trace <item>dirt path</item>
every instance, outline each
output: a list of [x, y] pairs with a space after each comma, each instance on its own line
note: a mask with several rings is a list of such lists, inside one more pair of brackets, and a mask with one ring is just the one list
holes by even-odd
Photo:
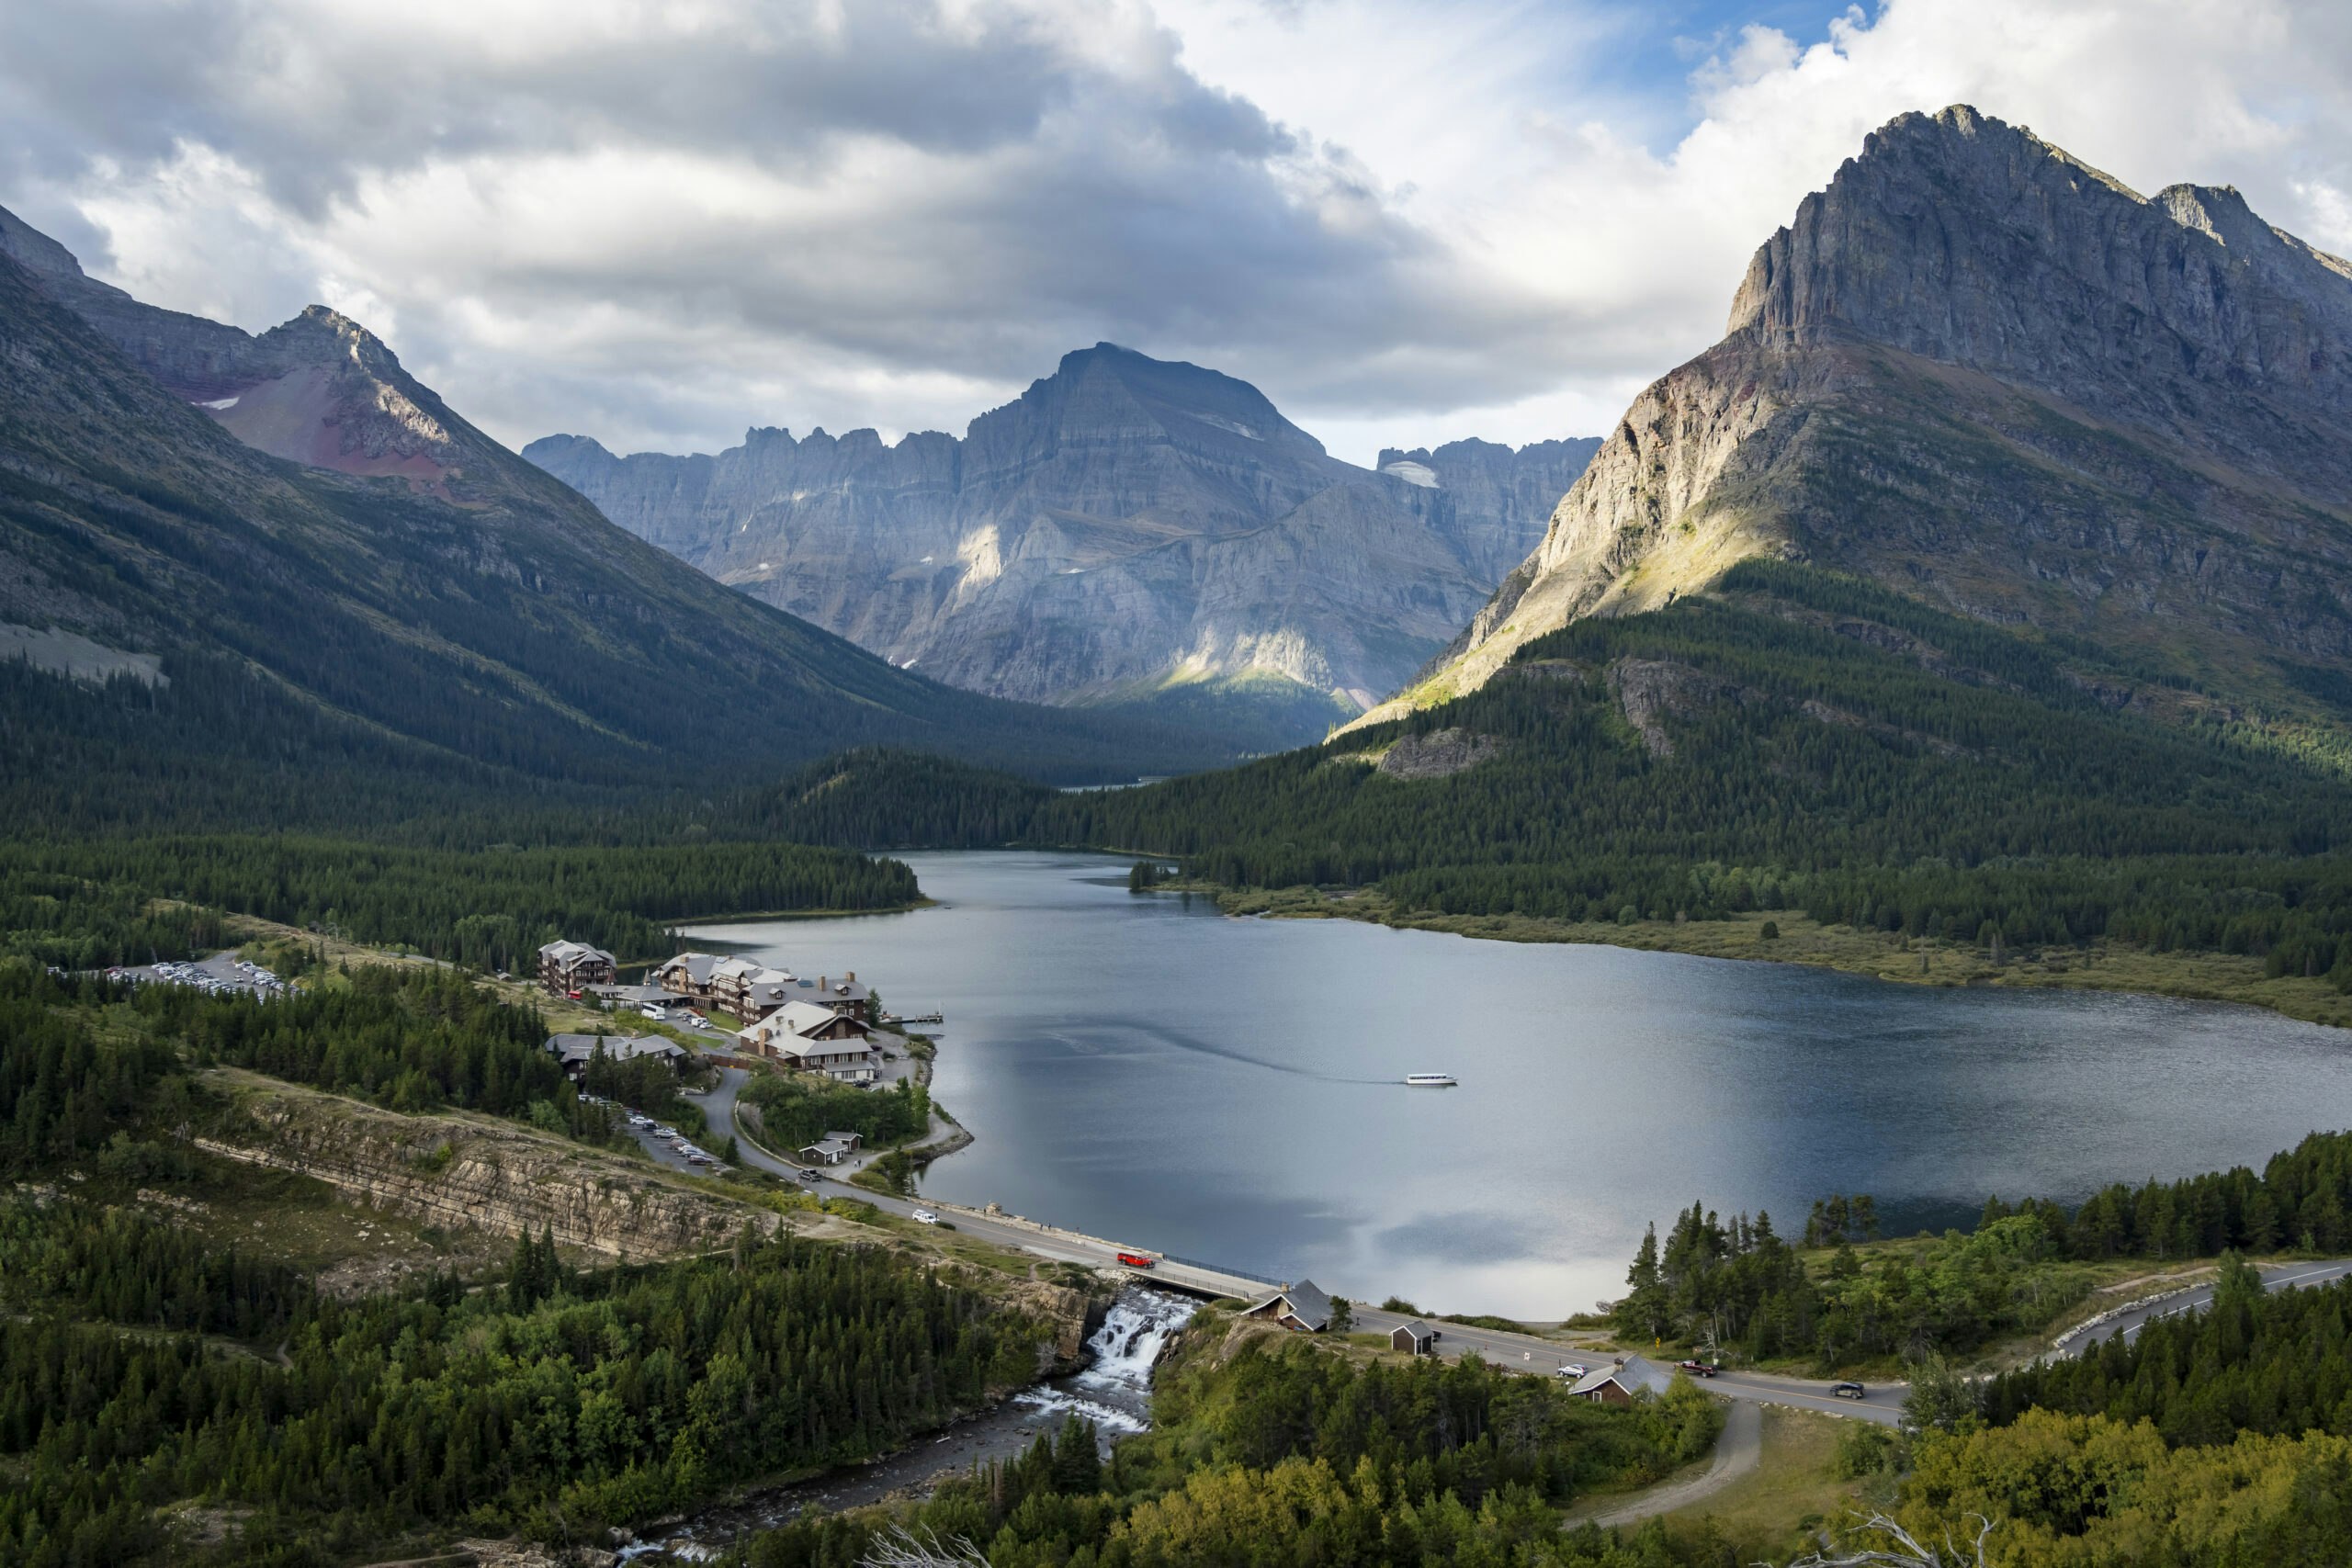
[[1692, 1479], [1661, 1484], [1640, 1495], [1611, 1505], [1608, 1511], [1594, 1517], [1594, 1522], [1605, 1528], [1633, 1523], [1650, 1517], [1683, 1508], [1710, 1495], [1758, 1469], [1761, 1458], [1761, 1406], [1753, 1401], [1733, 1401], [1709, 1469]]

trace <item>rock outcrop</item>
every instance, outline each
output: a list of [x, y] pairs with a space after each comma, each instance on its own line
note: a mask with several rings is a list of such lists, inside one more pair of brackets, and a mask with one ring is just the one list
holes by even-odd
[[1365, 722], [1476, 689], [1528, 641], [1583, 615], [1651, 610], [1716, 583], [1738, 559], [1767, 555], [1846, 570], [1974, 617], [2092, 639], [2181, 675], [2241, 690], [2283, 691], [2301, 669], [2352, 660], [2352, 266], [2262, 222], [2233, 190], [2180, 185], [2148, 199], [2018, 128], [1960, 107], [1892, 120], [1758, 251], [1735, 296], [1724, 340], [1644, 390], [1553, 514], [1544, 539], [1417, 685]]
[[639, 1163], [597, 1153], [491, 1118], [466, 1114], [408, 1116], [241, 1074], [222, 1074], [235, 1094], [236, 1113], [230, 1125], [195, 1142], [214, 1156], [311, 1176], [334, 1187], [353, 1201], [435, 1223], [511, 1235], [551, 1229], [556, 1241], [628, 1262], [724, 1247], [749, 1224], [770, 1233], [783, 1221], [777, 1213], [703, 1192]]
[[1071, 354], [1014, 402], [978, 417], [963, 439], [925, 432], [888, 446], [870, 429], [838, 436], [761, 428], [717, 457], [615, 456], [593, 440], [567, 434], [534, 442], [524, 454], [591, 498], [614, 521], [722, 580], [922, 673], [996, 695], [1066, 703], [1135, 702], [1220, 682], [1273, 680], [1320, 695], [1295, 739], [1308, 739], [1395, 687], [1443, 646], [1535, 539], [1589, 451], [1587, 444], [1553, 441], [1519, 451], [1478, 442], [1385, 456], [1379, 473], [1336, 460], [1247, 382], [1106, 344]]
[[1448, 777], [1502, 755], [1506, 745], [1499, 739], [1457, 728], [1448, 728], [1427, 733], [1402, 736], [1382, 755], [1377, 771], [1393, 777], [1415, 782]]

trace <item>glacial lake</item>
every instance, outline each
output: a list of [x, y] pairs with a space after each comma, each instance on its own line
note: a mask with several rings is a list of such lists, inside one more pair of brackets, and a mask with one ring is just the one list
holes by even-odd
[[[2075, 1199], [2110, 1179], [2167, 1179], [2261, 1161], [2312, 1131], [2352, 1126], [2352, 1035], [2245, 1008], [2110, 994], [1915, 988], [1811, 969], [1593, 947], [1493, 942], [1350, 922], [1231, 919], [1204, 899], [1125, 892], [1126, 861], [1066, 853], [978, 852], [903, 855], [940, 907], [897, 915], [699, 927], [696, 945], [753, 954], [810, 978], [854, 970], [895, 1012], [944, 1012], [933, 1092], [978, 1139], [926, 1173], [923, 1191], [1260, 1274], [1301, 1279], [1363, 1300], [1402, 1294], [1426, 1309], [1554, 1319], [1617, 1294], [1644, 1226], [1699, 1201], [1725, 1213], [1768, 1209], [1784, 1233], [1800, 1227], [1813, 1198], [1872, 1193], [1891, 1232], [1940, 1227], [1973, 1215], [1987, 1192]], [[1458, 1089], [1406, 1089], [1408, 1072], [1453, 1073]]]

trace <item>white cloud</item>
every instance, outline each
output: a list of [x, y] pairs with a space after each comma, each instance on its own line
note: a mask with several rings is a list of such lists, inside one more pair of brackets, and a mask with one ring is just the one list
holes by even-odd
[[1822, 6], [1811, 45], [1765, 27], [1724, 25], [1679, 65], [1649, 9], [1626, 0], [89, 0], [72, 7], [0, 6], [0, 197], [142, 297], [261, 328], [318, 298], [367, 320], [459, 409], [510, 442], [570, 428], [622, 446], [713, 446], [752, 424], [953, 428], [1101, 337], [1248, 376], [1344, 457], [1472, 434], [1516, 441], [1605, 430], [1638, 385], [1713, 341], [1747, 255], [1885, 118], [1960, 100], [2032, 129], [2144, 190], [2178, 179], [2238, 184], [2263, 214], [2326, 247], [2352, 249], [2352, 17], [2304, 0], [1891, 0], [1874, 12]]

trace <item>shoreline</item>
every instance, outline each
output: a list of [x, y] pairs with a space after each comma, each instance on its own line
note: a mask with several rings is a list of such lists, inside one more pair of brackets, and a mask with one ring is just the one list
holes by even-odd
[[[2352, 997], [2338, 992], [2322, 977], [2266, 976], [2260, 958], [2209, 952], [2156, 953], [2103, 940], [2086, 948], [2028, 948], [2005, 955], [1997, 965], [1983, 949], [1814, 922], [1798, 910], [1758, 910], [1724, 920], [1684, 922], [1645, 920], [1628, 925], [1550, 920], [1513, 915], [1455, 915], [1399, 909], [1372, 888], [1333, 894], [1312, 888], [1240, 889], [1178, 879], [1152, 890], [1210, 896], [1228, 916], [1294, 919], [1335, 919], [1491, 941], [1591, 945], [1832, 969], [1899, 984], [1945, 988], [1983, 987], [2098, 991], [2248, 1005], [2322, 1026], [2352, 1029]], [[1766, 940], [1760, 931], [1767, 919], [1777, 922], [1781, 936]]]

